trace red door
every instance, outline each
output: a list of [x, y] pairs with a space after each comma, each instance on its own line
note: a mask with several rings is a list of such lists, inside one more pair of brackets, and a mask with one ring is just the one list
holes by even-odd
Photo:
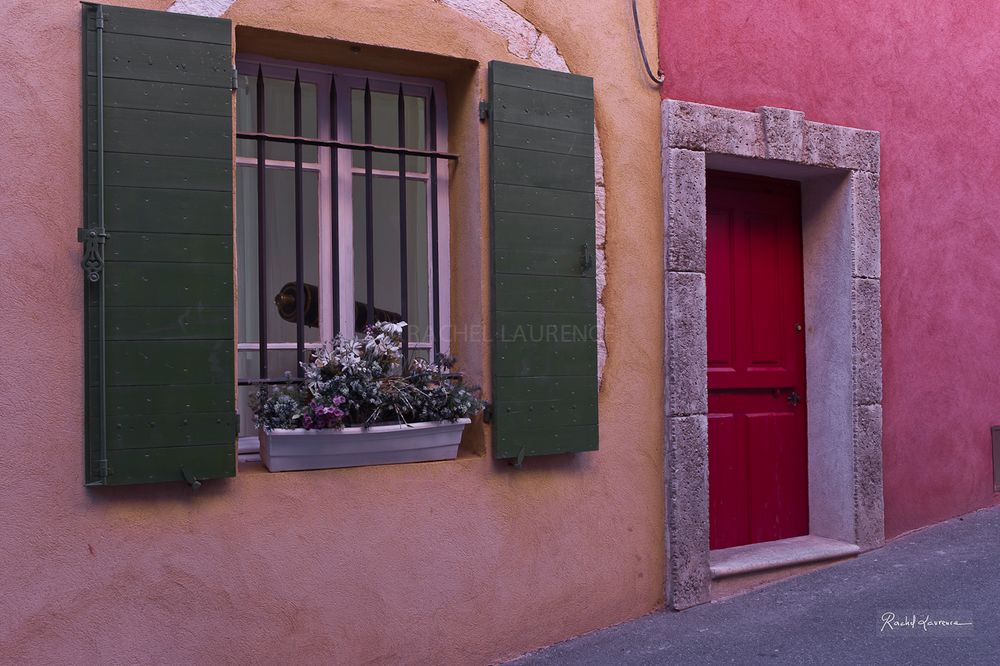
[[799, 187], [798, 183], [716, 172], [707, 172], [707, 282], [710, 544], [713, 549], [799, 536], [808, 533], [808, 509], [803, 280]]

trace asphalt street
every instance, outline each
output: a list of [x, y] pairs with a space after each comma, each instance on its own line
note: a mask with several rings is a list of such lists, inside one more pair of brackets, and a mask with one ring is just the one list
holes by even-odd
[[519, 666], [566, 664], [578, 665], [813, 664], [1000, 664], [1000, 506], [970, 514], [897, 538], [884, 547], [842, 563], [738, 596], [678, 612], [659, 612], [540, 650], [510, 662]]

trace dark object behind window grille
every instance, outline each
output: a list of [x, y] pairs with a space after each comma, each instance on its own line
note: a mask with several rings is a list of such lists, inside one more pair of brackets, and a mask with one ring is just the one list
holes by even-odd
[[[356, 300], [354, 313], [355, 323], [355, 332], [361, 332], [369, 319], [376, 321], [399, 322], [405, 320], [402, 314], [379, 308], [374, 308], [374, 312], [370, 313], [367, 304]], [[278, 314], [284, 320], [293, 323], [297, 322], [298, 310], [296, 299], [297, 284], [292, 281], [284, 285], [274, 299]], [[319, 287], [306, 283], [304, 287], [305, 301], [304, 309], [305, 315], [305, 326], [314, 328], [319, 326]]]

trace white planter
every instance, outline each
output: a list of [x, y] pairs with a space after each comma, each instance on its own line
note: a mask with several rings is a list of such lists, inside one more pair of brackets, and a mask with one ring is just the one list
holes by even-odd
[[307, 430], [303, 429], [259, 431], [261, 460], [271, 472], [346, 467], [455, 459], [464, 427], [472, 421], [465, 417], [454, 422], [440, 421], [372, 426], [368, 428], [350, 427], [339, 430]]

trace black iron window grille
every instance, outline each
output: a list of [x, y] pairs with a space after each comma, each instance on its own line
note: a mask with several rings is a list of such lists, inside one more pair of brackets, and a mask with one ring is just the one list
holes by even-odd
[[340, 333], [354, 333], [379, 320], [404, 321], [404, 351], [407, 358], [420, 354], [429, 359], [447, 350], [448, 303], [447, 208], [448, 163], [458, 157], [438, 147], [446, 145], [447, 130], [442, 85], [437, 82], [254, 58], [238, 58], [237, 144], [238, 362], [243, 435], [253, 434], [245, 401], [254, 386], [300, 381], [309, 350]]

